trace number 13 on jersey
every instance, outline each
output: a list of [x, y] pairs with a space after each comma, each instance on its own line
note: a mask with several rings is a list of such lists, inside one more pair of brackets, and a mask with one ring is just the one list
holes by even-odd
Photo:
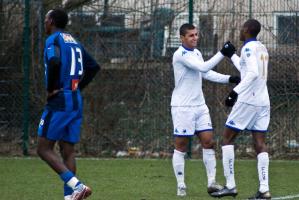
[[76, 90], [78, 86], [80, 76], [83, 74], [83, 68], [82, 57], [82, 53], [80, 48], [76, 47], [75, 48], [71, 47], [71, 55], [72, 55], [70, 75], [72, 76], [72, 90]]

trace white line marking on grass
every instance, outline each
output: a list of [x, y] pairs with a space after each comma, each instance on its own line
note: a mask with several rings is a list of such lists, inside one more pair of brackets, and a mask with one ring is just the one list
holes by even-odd
[[272, 200], [278, 200], [291, 199], [299, 198], [299, 194], [295, 194], [297, 195], [290, 195], [286, 196], [276, 197], [272, 198]]

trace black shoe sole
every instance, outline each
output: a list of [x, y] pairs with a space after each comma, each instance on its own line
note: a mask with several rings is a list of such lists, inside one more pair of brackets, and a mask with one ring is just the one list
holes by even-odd
[[228, 196], [233, 196], [231, 197], [237, 198], [235, 197], [239, 194], [238, 193], [234, 194], [236, 193], [232, 194], [226, 194], [218, 196], [212, 196], [210, 193], [211, 196], [216, 198], [220, 198]]

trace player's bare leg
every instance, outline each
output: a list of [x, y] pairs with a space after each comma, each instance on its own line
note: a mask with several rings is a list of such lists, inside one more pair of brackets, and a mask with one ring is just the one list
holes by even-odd
[[202, 147], [202, 154], [203, 160], [206, 170], [208, 180], [207, 191], [210, 194], [214, 192], [216, 192], [222, 189], [223, 187], [219, 184], [216, 181], [216, 160], [214, 146], [215, 143], [213, 139], [213, 135], [212, 131], [205, 131], [201, 132], [195, 132], [198, 137]]
[[223, 133], [223, 139], [222, 144], [223, 146], [228, 145], [234, 145], [234, 141], [238, 134], [238, 131], [232, 129], [227, 127], [225, 127], [225, 129]]
[[265, 134], [266, 133], [260, 132], [254, 132], [252, 133], [253, 141], [254, 148], [257, 154], [259, 154], [263, 152], [267, 152], [267, 146], [265, 142], [266, 139]]
[[58, 174], [65, 183], [66, 184], [74, 190], [71, 197], [69, 198], [72, 200], [81, 200], [91, 195], [91, 189], [88, 187], [82, 184], [66, 166], [61, 160], [59, 156], [55, 153], [53, 149], [56, 142], [54, 141], [48, 140], [47, 138], [43, 137], [38, 137], [38, 143], [37, 152], [40, 157]]
[[[76, 166], [75, 155], [74, 144], [68, 142], [60, 141], [59, 142], [60, 152], [64, 163], [69, 170], [73, 172], [74, 176], [76, 173]], [[71, 199], [71, 196], [73, 192], [73, 189], [66, 184], [64, 184], [64, 199], [67, 200]]]
[[186, 185], [184, 179], [185, 158], [184, 158], [186, 153], [187, 147], [189, 140], [189, 138], [187, 137], [175, 137], [175, 149], [173, 154], [172, 163], [173, 167], [177, 182], [177, 195], [180, 196], [186, 196]]
[[261, 132], [254, 132], [252, 133], [253, 139], [253, 143], [255, 150], [257, 154], [257, 165], [259, 180], [259, 188], [257, 192], [257, 193], [253, 196], [248, 199], [271, 199], [271, 195], [269, 191], [269, 181], [268, 177], [269, 161], [269, 157], [267, 151], [267, 147], [265, 141], [265, 133]]
[[234, 146], [233, 144], [234, 140], [238, 133], [237, 131], [226, 127], [223, 134], [223, 141], [222, 152], [223, 156], [222, 157], [224, 173], [226, 180], [226, 184], [223, 189], [217, 192], [215, 192], [211, 193], [211, 196], [216, 197], [231, 196], [235, 197], [238, 193], [236, 187], [234, 175], [234, 161], [235, 157], [234, 152]]
[[37, 153], [41, 159], [43, 159], [56, 173], [60, 174], [63, 172], [68, 170], [67, 168], [61, 160], [59, 156], [55, 153], [53, 149], [56, 142], [57, 141], [52, 141], [47, 139], [43, 137], [38, 137], [38, 140]]
[[71, 170], [75, 175], [76, 171], [76, 166], [75, 155], [74, 144], [68, 142], [60, 141], [59, 143], [61, 156], [62, 156], [64, 164], [66, 165], [69, 170]]

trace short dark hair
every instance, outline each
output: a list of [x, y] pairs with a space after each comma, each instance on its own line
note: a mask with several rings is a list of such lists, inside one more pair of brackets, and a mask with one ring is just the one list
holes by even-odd
[[68, 22], [68, 16], [66, 12], [65, 10], [64, 12], [64, 10], [60, 8], [55, 8], [57, 9], [53, 9], [49, 14], [49, 16], [53, 21], [56, 27], [59, 28], [64, 29], [66, 26]]
[[249, 34], [254, 37], [256, 37], [259, 33], [261, 29], [261, 25], [260, 22], [254, 19], [250, 19], [248, 20], [244, 23], [244, 27], [247, 27], [248, 29]]
[[185, 36], [185, 35], [187, 32], [187, 30], [192, 30], [196, 28], [193, 24], [187, 23], [186, 23], [182, 25], [181, 26], [179, 31], [181, 36]]

